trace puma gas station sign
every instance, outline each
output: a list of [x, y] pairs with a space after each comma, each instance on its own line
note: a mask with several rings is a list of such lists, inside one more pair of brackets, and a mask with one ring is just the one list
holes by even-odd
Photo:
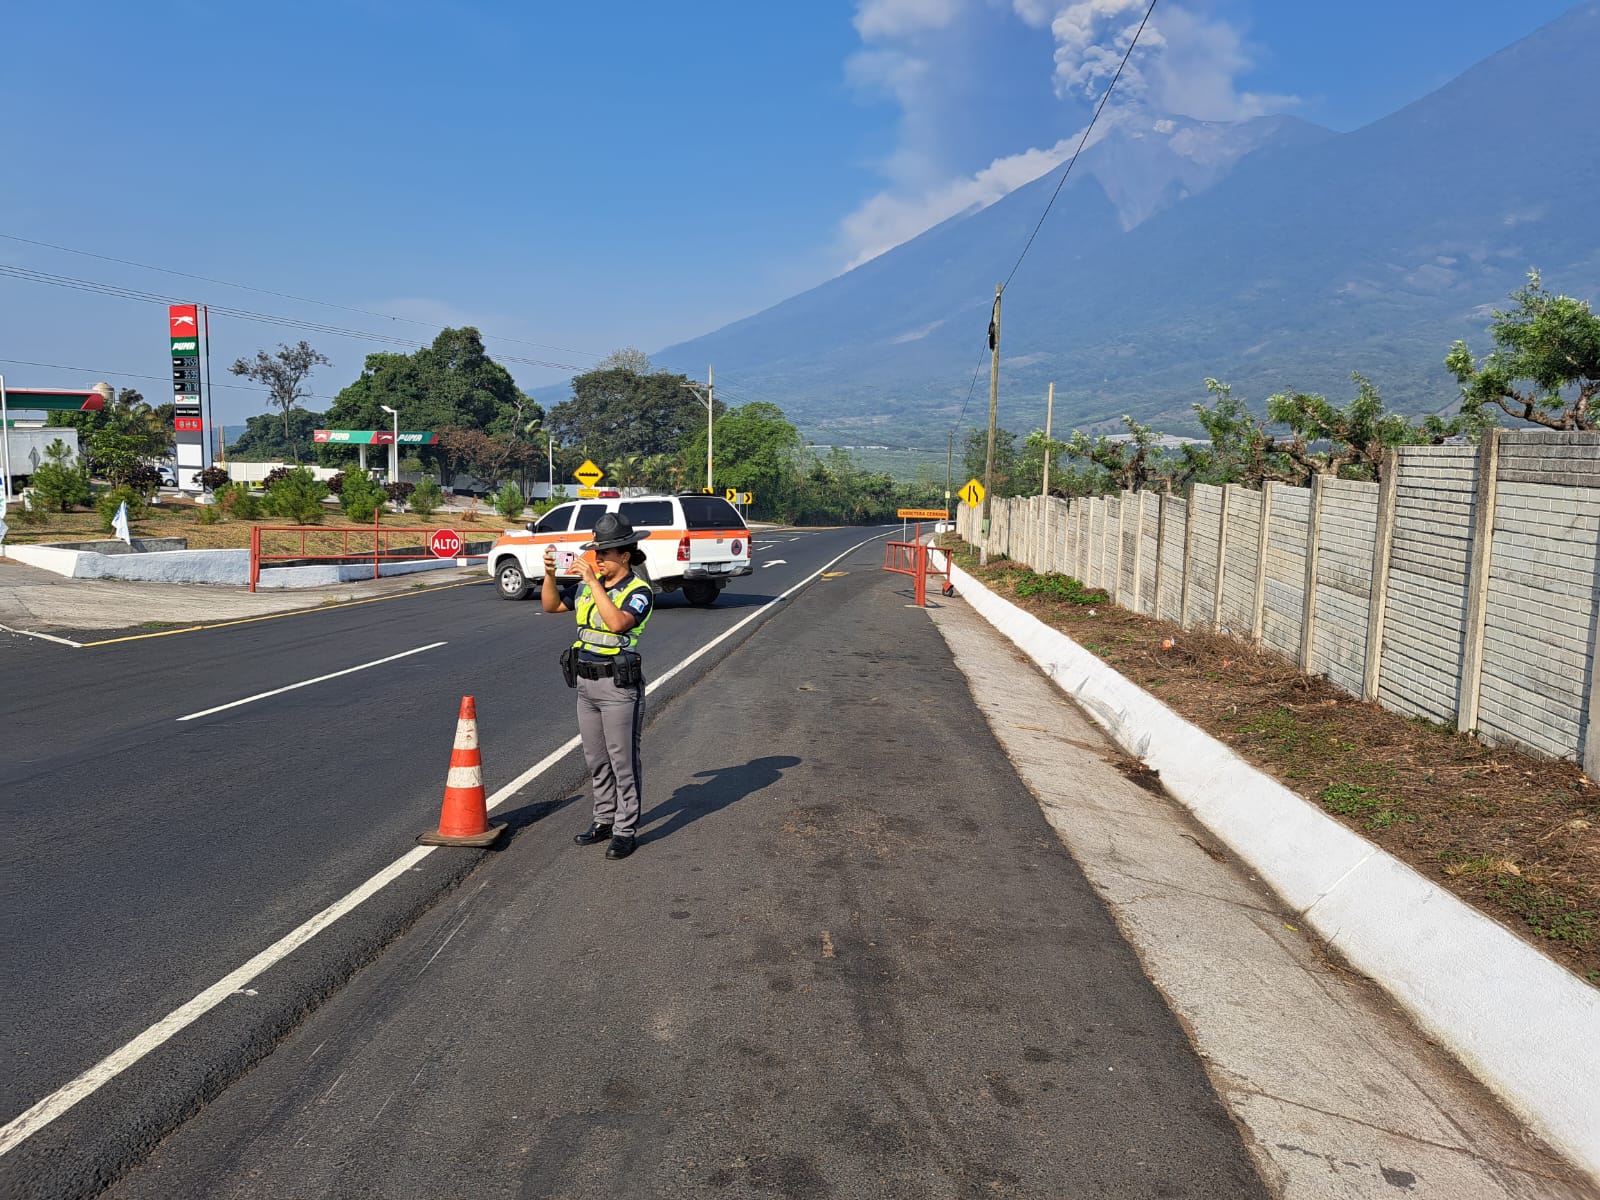
[[188, 490], [199, 490], [194, 476], [210, 464], [210, 447], [204, 418], [202, 381], [203, 345], [206, 331], [203, 310], [195, 304], [169, 306], [169, 347], [173, 387], [175, 446], [179, 486]]

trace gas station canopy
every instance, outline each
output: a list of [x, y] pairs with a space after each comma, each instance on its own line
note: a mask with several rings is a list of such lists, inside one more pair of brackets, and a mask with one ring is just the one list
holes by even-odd
[[[313, 437], [314, 443], [362, 445], [388, 445], [396, 443], [396, 434], [392, 431], [314, 430]], [[431, 432], [413, 432], [401, 431], [398, 435], [398, 445], [430, 445], [438, 443], [438, 434]]]

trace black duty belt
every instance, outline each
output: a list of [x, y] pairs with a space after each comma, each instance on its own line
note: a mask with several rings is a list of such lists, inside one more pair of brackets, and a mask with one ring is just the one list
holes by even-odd
[[612, 677], [614, 673], [614, 663], [596, 663], [580, 660], [576, 665], [576, 673], [579, 677], [593, 680]]

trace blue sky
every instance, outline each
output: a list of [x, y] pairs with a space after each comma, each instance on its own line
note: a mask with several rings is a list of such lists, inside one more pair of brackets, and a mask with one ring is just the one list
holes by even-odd
[[[971, 203], [990, 201], [1047, 168], [1083, 127], [1140, 0], [682, 0], [617, 0], [609, 5], [338, 0], [248, 6], [153, 1], [20, 6], [6, 16], [7, 61], [0, 87], [0, 265], [358, 331], [356, 338], [218, 316], [211, 331], [218, 382], [232, 358], [304, 336], [334, 361], [312, 379], [316, 408], [359, 373], [364, 354], [430, 338], [442, 324], [477, 324], [499, 356], [585, 368], [621, 345], [652, 350], [711, 330], [815, 284]], [[1271, 0], [1159, 0], [1154, 37], [1125, 81], [1127, 101], [1217, 120], [1283, 111], [1343, 131], [1380, 118], [1567, 10], [1565, 0], [1350, 0], [1312, 5]], [[101, 378], [166, 398], [165, 316], [158, 304], [0, 276], [0, 370], [12, 386], [78, 386]], [[264, 407], [259, 390], [228, 386], [213, 393], [216, 417], [233, 425]], [[180, 278], [17, 240], [21, 238], [250, 285], [276, 296]], [[507, 361], [525, 389], [559, 383], [572, 370]]]

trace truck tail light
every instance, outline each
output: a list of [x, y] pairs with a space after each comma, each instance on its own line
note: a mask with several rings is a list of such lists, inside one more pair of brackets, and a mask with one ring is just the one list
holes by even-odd
[[690, 538], [686, 535], [679, 539], [676, 558], [681, 562], [686, 562], [690, 560]]

